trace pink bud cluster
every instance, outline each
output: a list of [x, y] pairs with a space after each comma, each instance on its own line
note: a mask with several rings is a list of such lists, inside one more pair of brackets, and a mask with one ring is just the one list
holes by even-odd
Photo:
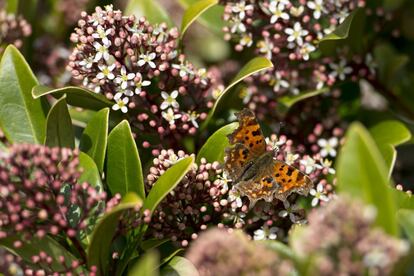
[[7, 45], [12, 44], [18, 48], [22, 47], [24, 38], [30, 36], [32, 31], [29, 23], [24, 19], [20, 16], [14, 15], [16, 14], [11, 14], [7, 13], [4, 9], [0, 9], [0, 54], [2, 53]]
[[[148, 234], [158, 239], [169, 238], [180, 243], [181, 246], [187, 246], [190, 241], [198, 237], [198, 233], [206, 229], [208, 225], [214, 225], [221, 222], [222, 213], [228, 208], [221, 206], [220, 201], [227, 196], [228, 188], [225, 187], [223, 182], [217, 177], [223, 172], [218, 162], [209, 163], [203, 158], [199, 165], [194, 165], [177, 186], [160, 204], [156, 211], [153, 214]], [[169, 168], [182, 158], [189, 156], [182, 151], [175, 152], [170, 149], [168, 150], [162, 150], [159, 155], [155, 158], [147, 176], [147, 188], [149, 191], [158, 178]]]
[[49, 234], [53, 236], [62, 235], [74, 240], [84, 237], [90, 230], [87, 224], [88, 219], [99, 215], [103, 206], [100, 205], [106, 200], [106, 194], [85, 182], [78, 182], [82, 172], [79, 167], [78, 151], [64, 148], [50, 148], [39, 145], [22, 144], [13, 146], [6, 152], [2, 152], [0, 159], [0, 238], [6, 238], [21, 233], [21, 239], [15, 241], [13, 245], [16, 249], [21, 247], [25, 241], [30, 241], [32, 237], [41, 239]]
[[[71, 37], [76, 46], [70, 58], [68, 69], [74, 78], [82, 82], [85, 87], [102, 94], [108, 99], [113, 101], [113, 109], [128, 113], [128, 118], [137, 135], [151, 134], [163, 141], [180, 141], [183, 135], [194, 134], [202, 121], [206, 118], [208, 110], [212, 107], [214, 99], [213, 94], [217, 82], [215, 74], [204, 69], [199, 69], [187, 60], [178, 47], [179, 34], [176, 28], [168, 29], [167, 24], [152, 25], [144, 18], [137, 19], [133, 16], [123, 16], [122, 12], [113, 10], [112, 6], [108, 6], [103, 9], [98, 6], [92, 15], [83, 13], [78, 25]], [[142, 140], [143, 147], [151, 147], [148, 141]]]

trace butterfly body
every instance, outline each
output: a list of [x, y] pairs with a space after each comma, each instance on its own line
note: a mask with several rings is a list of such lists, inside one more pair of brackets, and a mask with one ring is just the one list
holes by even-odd
[[271, 201], [275, 198], [285, 201], [287, 196], [294, 192], [303, 194], [307, 194], [313, 185], [311, 179], [296, 168], [274, 158], [274, 151], [266, 151], [266, 144], [260, 127], [253, 113], [249, 109], [245, 109], [236, 114], [239, 121], [239, 126], [233, 133], [228, 136], [231, 147], [227, 148], [226, 153], [225, 170], [235, 184], [234, 187], [244, 196], [249, 197], [251, 207], [260, 199]]

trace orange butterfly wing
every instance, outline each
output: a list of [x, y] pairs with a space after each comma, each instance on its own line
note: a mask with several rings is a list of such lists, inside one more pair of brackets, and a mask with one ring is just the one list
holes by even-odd
[[259, 156], [266, 152], [266, 143], [259, 124], [258, 123], [253, 112], [248, 109], [243, 109], [242, 111], [236, 114], [239, 122], [239, 126], [233, 133], [228, 136], [230, 144], [234, 145], [239, 143], [242, 144], [249, 150], [250, 158]]

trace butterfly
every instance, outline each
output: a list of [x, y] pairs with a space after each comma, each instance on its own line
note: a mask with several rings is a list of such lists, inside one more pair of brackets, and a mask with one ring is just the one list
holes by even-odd
[[240, 112], [235, 114], [239, 122], [239, 126], [232, 134], [228, 135], [230, 146], [226, 150], [226, 156], [224, 165], [224, 169], [229, 177], [233, 180], [234, 188], [243, 196], [247, 196], [250, 201], [250, 207], [254, 206], [257, 201], [263, 199], [270, 202], [275, 198], [284, 201], [291, 193], [296, 192], [300, 194], [307, 195], [313, 184], [310, 178], [298, 169], [281, 161], [274, 159], [275, 151], [267, 151], [265, 138], [253, 112], [248, 109], [244, 109]]

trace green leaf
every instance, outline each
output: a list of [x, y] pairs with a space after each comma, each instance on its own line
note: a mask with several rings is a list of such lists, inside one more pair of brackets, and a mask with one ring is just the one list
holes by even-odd
[[[222, 36], [222, 30], [225, 25], [224, 20], [223, 22], [222, 17], [224, 13], [224, 6], [220, 5], [217, 5], [212, 7], [202, 14], [201, 15], [198, 20], [200, 23], [215, 33], [221, 36]], [[200, 0], [178, 0], [182, 7], [186, 9], [198, 2]]]
[[136, 194], [132, 193], [127, 193], [124, 197], [121, 203], [105, 214], [95, 228], [92, 236], [90, 245], [88, 249], [88, 266], [96, 265], [98, 269], [98, 275], [107, 275], [109, 261], [112, 257], [111, 256], [111, 245], [114, 237], [116, 233], [119, 221], [120, 218], [125, 211], [129, 209], [134, 209], [138, 205], [142, 203], [142, 201]]
[[279, 241], [275, 240], [264, 240], [262, 241], [255, 241], [259, 244], [261, 244], [270, 249], [274, 251], [283, 258], [295, 261], [299, 258], [291, 248], [287, 245]]
[[112, 194], [120, 193], [122, 196], [129, 192], [134, 192], [144, 199], [145, 195], [144, 183], [140, 157], [128, 122], [124, 120], [115, 127], [110, 133], [108, 138], [107, 161], [107, 168], [106, 172], [107, 176], [107, 183]]
[[402, 228], [413, 244], [414, 242], [414, 210], [409, 210], [403, 209], [398, 211], [397, 216], [399, 223]]
[[45, 236], [42, 240], [35, 237], [33, 237], [30, 241], [23, 243], [23, 246], [19, 248], [15, 248], [13, 245], [14, 241], [22, 239], [19, 237], [9, 237], [5, 239], [0, 239], [0, 246], [3, 246], [13, 253], [19, 256], [28, 263], [32, 264], [32, 259], [30, 258], [34, 255], [38, 255], [42, 251], [46, 252], [50, 256], [52, 256], [52, 262], [50, 266], [55, 271], [61, 271], [65, 270], [65, 266], [59, 261], [58, 256], [65, 256], [65, 265], [70, 267], [73, 261], [78, 260], [72, 254], [52, 238], [49, 236]]
[[388, 176], [391, 177], [396, 158], [397, 153], [395, 147], [404, 143], [411, 139], [411, 134], [407, 127], [403, 123], [396, 121], [384, 121], [371, 128], [370, 132], [376, 143], [384, 159], [388, 169]]
[[171, 167], [163, 174], [159, 178], [154, 184], [147, 197], [144, 202], [143, 210], [150, 210], [152, 214], [157, 206], [168, 193], [172, 191], [190, 169], [194, 162], [194, 157], [191, 156], [184, 158], [179, 161]]
[[360, 123], [353, 123], [349, 129], [346, 136], [346, 142], [342, 149], [337, 162], [337, 177], [338, 189], [340, 192], [349, 194], [355, 198], [359, 198], [368, 204], [375, 206], [378, 212], [376, 224], [381, 227], [390, 234], [394, 235], [398, 235], [398, 227], [395, 216], [396, 212], [396, 206], [394, 199], [393, 191], [388, 180], [387, 169], [380, 153], [374, 141], [367, 130]]
[[405, 0], [384, 0], [383, 3], [385, 9], [389, 11], [391, 10], [395, 10], [401, 7], [405, 2]]
[[157, 239], [153, 238], [155, 239], [148, 239], [142, 242], [141, 244], [141, 248], [145, 251], [147, 251], [151, 249], [156, 248], [169, 241], [171, 239]]
[[84, 182], [88, 182], [91, 185], [95, 187], [100, 187], [100, 190], [103, 191], [103, 187], [101, 178], [99, 172], [99, 171], [93, 159], [86, 154], [80, 151], [79, 156], [79, 165], [80, 167], [83, 171], [81, 177], [80, 176], [79, 181], [80, 183]]
[[393, 190], [394, 199], [397, 205], [398, 209], [410, 209], [414, 210], [414, 198], [413, 196], [406, 193], [407, 192], [396, 190], [398, 189], [393, 189], [392, 192]]
[[80, 143], [80, 149], [87, 154], [94, 160], [97, 165], [100, 172], [103, 172], [106, 150], [107, 146], [108, 132], [109, 108], [105, 108], [95, 114], [88, 123], [82, 135]]
[[349, 35], [351, 27], [351, 25], [357, 12], [355, 11], [354, 11], [331, 33], [322, 38], [319, 42], [322, 44], [322, 43], [326, 41], [337, 40], [341, 40], [346, 39]]
[[239, 72], [236, 76], [231, 82], [222, 92], [217, 99], [215, 103], [201, 127], [201, 129], [205, 129], [212, 118], [224, 95], [232, 88], [237, 84], [246, 78], [256, 73], [269, 68], [272, 68], [273, 66], [272, 62], [266, 58], [262, 57], [256, 57], [248, 62]]
[[163, 267], [160, 273], [163, 276], [195, 276], [199, 275], [198, 271], [197, 270], [191, 262], [187, 259], [183, 257], [177, 256], [175, 256], [167, 265]]
[[224, 160], [225, 153], [225, 149], [229, 146], [229, 142], [227, 136], [233, 132], [238, 126], [238, 123], [232, 123], [222, 127], [209, 137], [208, 139], [198, 152], [196, 162], [200, 163], [201, 158], [206, 158], [207, 162], [211, 163], [215, 161], [222, 163]]
[[33, 100], [31, 93], [32, 87], [38, 84], [34, 75], [24, 58], [14, 46], [8, 46], [5, 51], [1, 60], [0, 67], [0, 127], [9, 141], [15, 143], [43, 143], [45, 139], [46, 122], [46, 118], [49, 108], [48, 104], [44, 99]]
[[111, 107], [114, 103], [105, 98], [103, 95], [95, 93], [86, 89], [78, 87], [70, 86], [62, 88], [55, 89], [40, 85], [38, 85], [32, 88], [32, 96], [36, 99], [43, 96], [47, 95], [51, 95], [56, 98], [60, 98], [63, 94], [67, 94], [67, 102], [69, 105], [93, 110], [100, 110], [106, 107]]
[[218, 4], [218, 0], [200, 0], [190, 6], [185, 12], [182, 19], [181, 26], [181, 37], [183, 37], [185, 33], [191, 24], [199, 17], [205, 12], [212, 7]]
[[66, 101], [66, 95], [63, 95], [54, 105], [51, 109], [47, 117], [47, 122], [46, 135], [44, 144], [50, 147], [75, 148], [75, 141], [74, 132], [70, 115], [68, 109]]
[[124, 13], [126, 15], [134, 15], [138, 18], [145, 16], [151, 24], [158, 24], [164, 22], [170, 26], [174, 26], [173, 22], [166, 11], [158, 1], [159, 0], [129, 0]]
[[306, 99], [320, 95], [325, 93], [329, 91], [329, 89], [327, 88], [323, 88], [321, 89], [303, 93], [296, 95], [291, 96], [289, 95], [284, 96], [280, 98], [279, 98], [278, 102], [279, 104], [278, 111], [282, 113], [285, 113], [295, 104]]
[[7, 13], [16, 14], [17, 14], [18, 10], [19, 2], [19, 0], [7, 0], [6, 5], [6, 9]]
[[335, 53], [337, 47], [342, 46], [346, 44], [354, 50], [360, 50], [363, 40], [363, 32], [364, 28], [365, 12], [361, 9], [358, 8], [348, 15], [348, 17], [331, 33], [322, 38], [319, 42], [319, 46], [322, 51], [326, 53], [333, 54]]
[[159, 257], [156, 251], [151, 251], [140, 257], [140, 258], [136, 264], [129, 270], [128, 275], [129, 276], [155, 276], [159, 275], [158, 268], [157, 270]]

